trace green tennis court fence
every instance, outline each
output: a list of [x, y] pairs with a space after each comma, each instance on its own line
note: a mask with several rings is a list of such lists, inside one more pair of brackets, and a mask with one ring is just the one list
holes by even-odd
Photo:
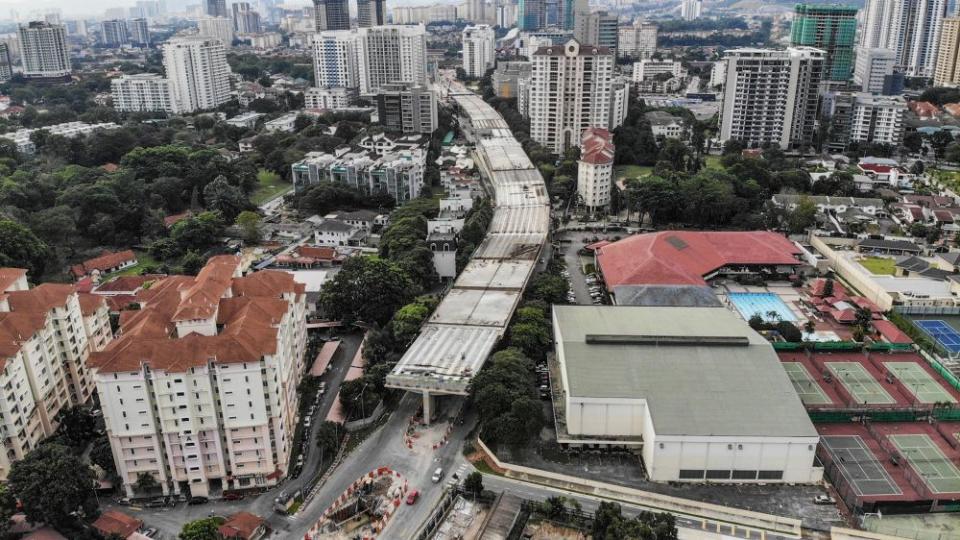
[[774, 350], [783, 351], [792, 351], [799, 350], [803, 347], [803, 343], [787, 342], [776, 342], [772, 343]]
[[862, 344], [857, 342], [847, 341], [837, 341], [833, 342], [814, 342], [814, 350], [834, 351], [841, 350], [849, 351], [860, 350], [862, 349]]
[[912, 351], [914, 347], [910, 344], [886, 343], [871, 343], [867, 348], [867, 350], [872, 351]]

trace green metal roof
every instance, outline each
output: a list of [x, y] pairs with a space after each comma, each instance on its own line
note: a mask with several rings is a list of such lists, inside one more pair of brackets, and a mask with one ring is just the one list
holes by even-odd
[[679, 435], [816, 437], [817, 433], [771, 345], [726, 307], [554, 306], [554, 316], [559, 330], [556, 337], [569, 387], [565, 389], [571, 397], [646, 399], [657, 435]]

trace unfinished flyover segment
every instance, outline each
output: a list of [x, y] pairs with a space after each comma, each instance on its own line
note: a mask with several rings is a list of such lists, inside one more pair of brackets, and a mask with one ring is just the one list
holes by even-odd
[[475, 146], [475, 159], [494, 207], [493, 217], [486, 236], [435, 311], [422, 327], [419, 335], [387, 377], [385, 386], [421, 393], [423, 397], [424, 421], [429, 423], [434, 409], [433, 398], [437, 395], [466, 395], [470, 381], [481, 368], [504, 333], [534, 271], [549, 234], [550, 220], [549, 198], [543, 178], [512, 134], [503, 117], [475, 93], [451, 94], [463, 133]]

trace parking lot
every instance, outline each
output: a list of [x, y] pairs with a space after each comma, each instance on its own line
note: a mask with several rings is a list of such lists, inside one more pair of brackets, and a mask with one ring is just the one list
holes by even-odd
[[595, 276], [583, 274], [584, 260], [592, 263], [592, 255], [583, 257], [578, 254], [582, 248], [592, 242], [594, 238], [614, 240], [616, 234], [585, 231], [571, 231], [556, 235], [560, 244], [560, 256], [562, 256], [566, 266], [565, 276], [570, 284], [569, 302], [582, 305], [608, 303], [608, 299], [599, 280]]

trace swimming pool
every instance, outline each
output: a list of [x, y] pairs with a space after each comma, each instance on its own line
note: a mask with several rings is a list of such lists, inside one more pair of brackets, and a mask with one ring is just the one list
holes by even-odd
[[730, 292], [727, 296], [746, 321], [756, 314], [759, 315], [766, 321], [771, 321], [770, 313], [775, 312], [781, 321], [794, 322], [798, 319], [790, 308], [781, 300], [779, 296], [773, 293], [736, 293]]

